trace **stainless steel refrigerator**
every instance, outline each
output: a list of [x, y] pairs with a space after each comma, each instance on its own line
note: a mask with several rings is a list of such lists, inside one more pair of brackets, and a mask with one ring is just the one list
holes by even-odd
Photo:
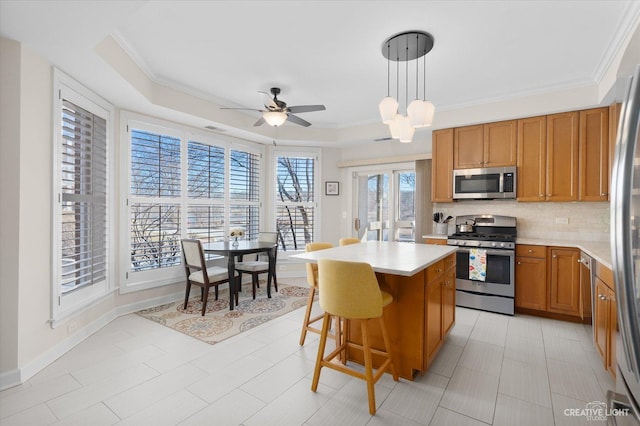
[[621, 111], [612, 176], [611, 205], [611, 235], [612, 259], [617, 305], [618, 318], [616, 390], [608, 393], [609, 409], [628, 410], [625, 415], [607, 416], [610, 423], [620, 425], [640, 425], [640, 233], [640, 72], [638, 64], [628, 86]]

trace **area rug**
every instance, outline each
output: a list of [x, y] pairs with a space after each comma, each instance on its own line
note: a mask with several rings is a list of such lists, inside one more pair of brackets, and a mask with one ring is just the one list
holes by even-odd
[[205, 316], [201, 315], [202, 305], [200, 298], [200, 288], [192, 286], [191, 297], [185, 310], [184, 306], [184, 299], [136, 312], [138, 315], [210, 344], [214, 344], [306, 305], [309, 292], [308, 288], [278, 283], [278, 292], [272, 287], [272, 298], [266, 298], [266, 283], [262, 282], [257, 290], [255, 301], [252, 297], [251, 285], [245, 284], [239, 298], [239, 302], [234, 311], [229, 310], [228, 289], [220, 289], [218, 301], [214, 300], [214, 288], [210, 292]]

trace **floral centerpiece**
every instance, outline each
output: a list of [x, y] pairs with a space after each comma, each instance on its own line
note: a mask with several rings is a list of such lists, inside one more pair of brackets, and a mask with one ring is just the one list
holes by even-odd
[[232, 228], [229, 235], [233, 240], [233, 244], [236, 245], [238, 244], [238, 238], [240, 238], [244, 237], [245, 230], [242, 228]]

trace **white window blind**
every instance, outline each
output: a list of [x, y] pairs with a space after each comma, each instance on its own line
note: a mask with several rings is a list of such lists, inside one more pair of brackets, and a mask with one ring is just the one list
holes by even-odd
[[255, 153], [236, 150], [231, 150], [230, 157], [229, 186], [230, 213], [229, 216], [229, 227], [232, 228], [240, 227], [245, 229], [245, 238], [250, 240], [258, 237], [260, 223], [259, 219], [260, 195], [260, 164], [261, 156]]
[[62, 105], [60, 149], [61, 205], [61, 252], [59, 269], [61, 274], [61, 293], [65, 294], [73, 290], [105, 280], [107, 272], [107, 153], [106, 120], [82, 108], [63, 98]]
[[314, 242], [314, 235], [316, 176], [316, 159], [312, 156], [277, 156], [276, 161], [277, 195], [276, 204], [276, 224], [281, 240], [283, 250], [304, 250], [306, 243]]

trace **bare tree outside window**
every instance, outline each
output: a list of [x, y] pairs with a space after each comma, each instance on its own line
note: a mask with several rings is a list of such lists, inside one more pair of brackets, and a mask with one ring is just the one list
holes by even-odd
[[313, 241], [315, 193], [315, 159], [311, 157], [278, 157], [276, 174], [277, 178], [276, 222], [277, 230], [279, 234], [282, 250], [302, 250], [306, 244]]

